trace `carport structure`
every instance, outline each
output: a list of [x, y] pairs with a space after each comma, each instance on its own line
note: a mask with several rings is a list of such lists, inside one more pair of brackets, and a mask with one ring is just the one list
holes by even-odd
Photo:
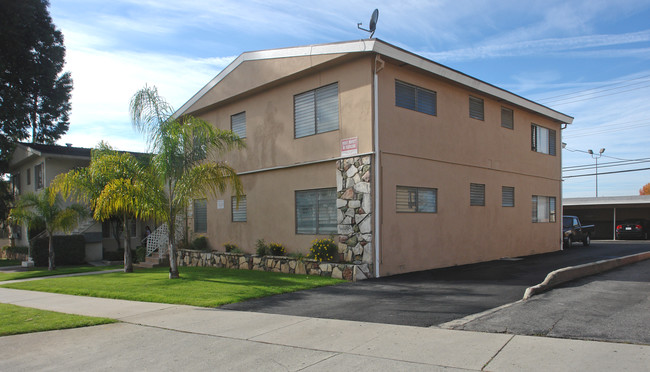
[[638, 196], [596, 197], [574, 198], [569, 198], [563, 199], [563, 211], [564, 215], [573, 215], [578, 216], [583, 224], [594, 224], [595, 228], [594, 239], [616, 239], [615, 234], [615, 229], [617, 224], [625, 220], [634, 219], [645, 219], [650, 220], [650, 195], [640, 195]]

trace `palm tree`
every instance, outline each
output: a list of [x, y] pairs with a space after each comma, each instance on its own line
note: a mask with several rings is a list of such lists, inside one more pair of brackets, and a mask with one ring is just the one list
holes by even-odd
[[[38, 194], [29, 193], [22, 196], [18, 201], [10, 213], [10, 219], [20, 224], [26, 223], [31, 227], [44, 227], [49, 237], [49, 263], [48, 270], [55, 270], [55, 256], [53, 244], [53, 236], [55, 232], [69, 232], [76, 226], [80, 219], [87, 215], [87, 210], [81, 205], [75, 203], [63, 209], [60, 197], [48, 187]], [[31, 247], [29, 254], [31, 258]]]
[[58, 175], [52, 182], [52, 188], [67, 198], [71, 197], [90, 206], [95, 220], [102, 221], [112, 218], [122, 224], [124, 243], [124, 272], [133, 272], [131, 249], [131, 234], [129, 221], [134, 218], [152, 218], [156, 217], [154, 209], [150, 208], [150, 189], [155, 187], [153, 179], [145, 166], [129, 153], [117, 153], [108, 144], [101, 142], [97, 148], [92, 151], [91, 162], [88, 167], [75, 169], [65, 174]]
[[230, 186], [238, 200], [243, 194], [243, 188], [235, 170], [222, 161], [218, 161], [216, 157], [231, 149], [240, 149], [245, 146], [244, 141], [231, 131], [214, 128], [211, 124], [203, 120], [190, 116], [175, 117], [173, 109], [158, 93], [157, 88], [145, 86], [134, 95], [129, 105], [133, 126], [145, 135], [150, 149], [154, 154], [152, 160], [152, 169], [160, 184], [165, 186], [157, 189], [157, 201], [150, 203], [158, 208], [155, 213], [167, 223], [168, 231], [170, 270], [170, 278], [179, 278], [175, 246], [175, 228], [176, 216], [180, 216], [194, 198], [203, 197], [208, 193], [215, 195], [222, 193]]

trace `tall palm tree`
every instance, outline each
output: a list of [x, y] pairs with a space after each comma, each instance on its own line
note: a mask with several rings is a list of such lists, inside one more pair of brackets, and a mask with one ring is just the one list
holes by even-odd
[[66, 198], [71, 197], [90, 206], [95, 220], [102, 221], [109, 219], [116, 219], [122, 226], [124, 245], [124, 272], [132, 272], [131, 234], [129, 221], [134, 218], [156, 218], [155, 209], [151, 208], [151, 196], [150, 189], [156, 189], [155, 178], [151, 177], [145, 166], [129, 153], [120, 153], [115, 151], [107, 144], [102, 142], [92, 152], [90, 165], [85, 168], [74, 169], [67, 173], [58, 175], [52, 182], [53, 190], [60, 193]]
[[[80, 219], [87, 215], [86, 208], [78, 204], [73, 204], [67, 207], [63, 208], [61, 198], [48, 187], [38, 194], [31, 193], [22, 195], [10, 213], [10, 219], [20, 224], [26, 223], [31, 227], [44, 227], [48, 234], [49, 238], [49, 261], [48, 270], [55, 270], [55, 256], [53, 244], [53, 236], [55, 232], [69, 232], [77, 225]], [[31, 247], [29, 255], [31, 257]]]
[[167, 223], [168, 231], [170, 271], [170, 278], [180, 278], [176, 260], [175, 240], [175, 228], [176, 217], [182, 214], [192, 199], [205, 196], [208, 192], [214, 195], [222, 193], [230, 186], [238, 200], [243, 194], [243, 188], [235, 170], [216, 158], [226, 151], [243, 148], [246, 144], [232, 131], [214, 128], [211, 124], [203, 120], [190, 116], [175, 117], [173, 109], [158, 93], [157, 88], [145, 86], [134, 95], [129, 105], [133, 126], [145, 135], [150, 149], [154, 154], [152, 160], [152, 169], [160, 184], [165, 186], [158, 189], [157, 202], [151, 202], [159, 209], [155, 211]]

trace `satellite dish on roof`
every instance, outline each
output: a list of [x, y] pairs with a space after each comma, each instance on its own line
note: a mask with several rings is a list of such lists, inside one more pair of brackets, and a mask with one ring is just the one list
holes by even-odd
[[370, 38], [372, 38], [376, 29], [376, 26], [378, 19], [379, 12], [378, 9], [375, 9], [372, 14], [369, 24], [369, 29], [365, 29], [361, 27], [362, 23], [358, 23], [358, 28], [365, 31], [370, 33]]

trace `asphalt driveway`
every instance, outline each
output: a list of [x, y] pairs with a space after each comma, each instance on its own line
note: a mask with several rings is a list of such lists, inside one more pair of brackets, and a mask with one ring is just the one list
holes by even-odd
[[650, 322], [650, 259], [607, 272], [577, 280], [525, 301], [516, 303], [452, 328], [474, 331], [555, 337], [633, 343], [650, 345], [650, 334], [648, 326]]
[[590, 247], [575, 246], [568, 250], [526, 257], [519, 260], [501, 260], [484, 263], [412, 273], [285, 294], [223, 306], [224, 309], [347, 320], [427, 327], [434, 326], [520, 300], [526, 288], [542, 282], [549, 272], [560, 268], [650, 251], [650, 242], [642, 241], [593, 242]]

